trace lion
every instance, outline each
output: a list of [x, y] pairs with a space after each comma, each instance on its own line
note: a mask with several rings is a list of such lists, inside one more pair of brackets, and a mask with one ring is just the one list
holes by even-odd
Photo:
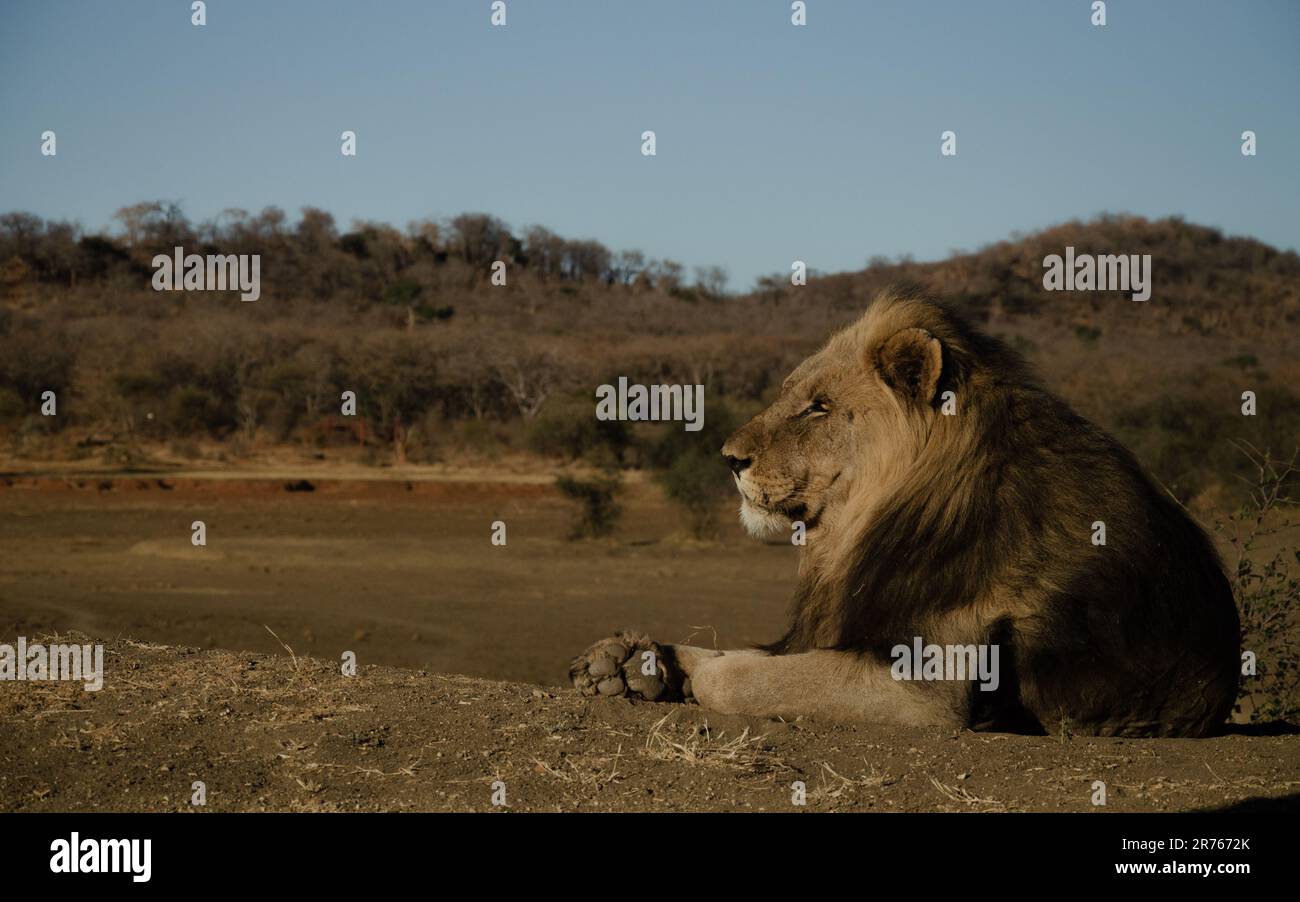
[[[571, 662], [570, 680], [581, 693], [665, 701], [693, 699], [706, 709], [728, 714], [1034, 733], [1061, 731], [1110, 736], [1203, 736], [1222, 728], [1238, 694], [1239, 616], [1220, 560], [1209, 538], [1119, 443], [1040, 386], [1019, 355], [945, 306], [913, 296], [887, 293], [786, 377], [776, 401], [729, 437], [722, 449], [741, 497], [740, 519], [752, 535], [804, 527], [795, 595], [785, 635], [767, 645], [734, 651], [661, 644], [629, 630], [593, 645]], [[899, 661], [921, 646], [996, 651], [997, 679], [980, 682], [920, 666], [909, 676]]]

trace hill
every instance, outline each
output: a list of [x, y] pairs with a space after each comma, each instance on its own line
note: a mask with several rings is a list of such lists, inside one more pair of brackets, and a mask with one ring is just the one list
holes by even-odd
[[[484, 213], [412, 224], [405, 231], [365, 221], [342, 233], [328, 214], [308, 207], [294, 224], [277, 207], [194, 225], [173, 205], [155, 203], [123, 208], [119, 233], [83, 234], [73, 225], [15, 213], [0, 216], [0, 453], [13, 459], [85, 459], [128, 466], [163, 450], [187, 460], [238, 460], [252, 449], [279, 445], [316, 457], [346, 455], [367, 464], [488, 460], [519, 450], [550, 459], [612, 456], [629, 468], [664, 461], [654, 429], [591, 422], [592, 389], [624, 375], [634, 382], [704, 384], [712, 422], [721, 430], [765, 403], [794, 364], [889, 285], [909, 284], [952, 303], [1021, 350], [1065, 399], [1129, 444], [1160, 480], [1181, 499], [1233, 487], [1250, 470], [1233, 440], [1285, 457], [1300, 443], [1300, 399], [1291, 388], [1300, 376], [1300, 256], [1179, 220], [1113, 216], [1069, 223], [931, 263], [875, 260], [861, 272], [811, 276], [807, 286], [793, 286], [787, 273], [763, 279], [749, 294], [725, 295], [723, 274], [707, 267], [689, 284], [681, 265], [532, 227], [519, 233]], [[193, 253], [261, 254], [261, 300], [244, 304], [236, 291], [153, 291], [150, 260], [180, 244]], [[1152, 255], [1152, 297], [1144, 304], [1115, 292], [1046, 292], [1042, 260], [1069, 247], [1082, 253]], [[1246, 389], [1257, 393], [1259, 416], [1242, 417], [1239, 400]], [[341, 417], [344, 391], [356, 394], [356, 417]], [[42, 415], [46, 391], [57, 396], [57, 416]], [[711, 456], [719, 443], [711, 430], [697, 436]], [[491, 281], [496, 260], [506, 263], [504, 286]]]

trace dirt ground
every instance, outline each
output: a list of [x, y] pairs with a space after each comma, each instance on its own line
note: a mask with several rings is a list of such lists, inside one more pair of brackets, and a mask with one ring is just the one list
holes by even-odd
[[[791, 810], [796, 780], [805, 784], [807, 810], [930, 811], [1093, 811], [1094, 780], [1106, 783], [1107, 811], [1297, 808], [1300, 804], [1300, 729], [1241, 730], [1210, 740], [1131, 740], [993, 735], [727, 718], [687, 706], [582, 699], [561, 686], [569, 657], [597, 638], [629, 625], [670, 640], [722, 646], [769, 639], [778, 633], [794, 578], [794, 548], [749, 540], [731, 523], [716, 544], [681, 539], [677, 520], [648, 483], [629, 484], [620, 534], [611, 541], [571, 543], [564, 538], [570, 510], [536, 474], [501, 474], [492, 481], [414, 473], [324, 478], [287, 474], [8, 473], [0, 481], [0, 641], [80, 632], [104, 644], [107, 674], [99, 693], [66, 683], [0, 682], [0, 811], [188, 810], [194, 780], [206, 783], [208, 810], [492, 810], [493, 782], [502, 781], [508, 810]], [[355, 652], [361, 669], [354, 678], [339, 673], [342, 652]], [[207, 523], [208, 545], [190, 544], [192, 521]], [[505, 548], [489, 541], [494, 520], [508, 524]]]
[[[222, 474], [154, 475], [89, 474], [39, 478], [9, 473], [0, 483], [0, 638], [73, 629], [99, 636], [122, 636], [166, 644], [283, 653], [268, 627], [297, 653], [336, 660], [347, 649], [361, 662], [551, 685], [565, 681], [569, 659], [595, 640], [629, 626], [669, 641], [692, 641], [722, 646], [770, 640], [779, 635], [795, 580], [795, 549], [787, 543], [767, 545], [747, 538], [729, 515], [721, 541], [704, 545], [680, 537], [681, 525], [652, 485], [632, 481], [621, 499], [626, 510], [616, 537], [608, 541], [568, 542], [571, 506], [552, 491], [550, 476], [503, 473], [484, 483], [414, 472], [411, 478], [305, 478], [312, 491], [302, 490], [302, 469], [296, 476], [213, 478]], [[207, 546], [191, 545], [191, 524], [200, 519], [207, 525]], [[491, 544], [492, 522], [506, 523], [506, 546]]]
[[[796, 780], [806, 785], [806, 810], [905, 811], [1092, 811], [1093, 781], [1106, 783], [1108, 811], [1249, 810], [1295, 809], [1300, 793], [1300, 735], [1232, 735], [1206, 740], [1133, 740], [1018, 736], [764, 721], [712, 715], [693, 705], [636, 703], [621, 699], [584, 700], [571, 691], [384, 667], [364, 667], [348, 678], [330, 661], [148, 645], [118, 638], [105, 642], [105, 684], [97, 693], [69, 683], [7, 683], [0, 692], [0, 811], [190, 810], [194, 780], [206, 784], [206, 809], [220, 811], [588, 811], [791, 811]], [[493, 805], [493, 793], [504, 789], [504, 809]]]

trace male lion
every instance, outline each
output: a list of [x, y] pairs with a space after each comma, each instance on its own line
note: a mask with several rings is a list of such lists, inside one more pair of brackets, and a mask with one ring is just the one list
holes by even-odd
[[[1211, 543], [1176, 502], [1154, 485], [1127, 450], [1037, 384], [1018, 355], [938, 304], [886, 295], [786, 378], [777, 401], [730, 437], [722, 449], [741, 495], [741, 520], [753, 535], [805, 524], [806, 536], [789, 626], [783, 638], [758, 649], [724, 651], [658, 644], [628, 631], [597, 643], [572, 661], [570, 677], [580, 692], [662, 700], [691, 698], [718, 712], [789, 718], [804, 715], [844, 720], [1031, 732], [1054, 731], [1065, 723], [1078, 732], [1124, 736], [1200, 736], [1222, 726], [1238, 691], [1239, 620], [1222, 566]], [[998, 646], [998, 688], [987, 692], [970, 679], [900, 680], [891, 674], [891, 651], [918, 638], [929, 646]]]

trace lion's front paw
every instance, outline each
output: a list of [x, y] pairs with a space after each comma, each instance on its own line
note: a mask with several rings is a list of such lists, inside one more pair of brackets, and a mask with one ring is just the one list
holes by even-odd
[[572, 686], [585, 696], [621, 696], [656, 701], [678, 701], [682, 699], [684, 676], [671, 658], [658, 644], [641, 634], [625, 631], [596, 643], [571, 661], [569, 672]]

